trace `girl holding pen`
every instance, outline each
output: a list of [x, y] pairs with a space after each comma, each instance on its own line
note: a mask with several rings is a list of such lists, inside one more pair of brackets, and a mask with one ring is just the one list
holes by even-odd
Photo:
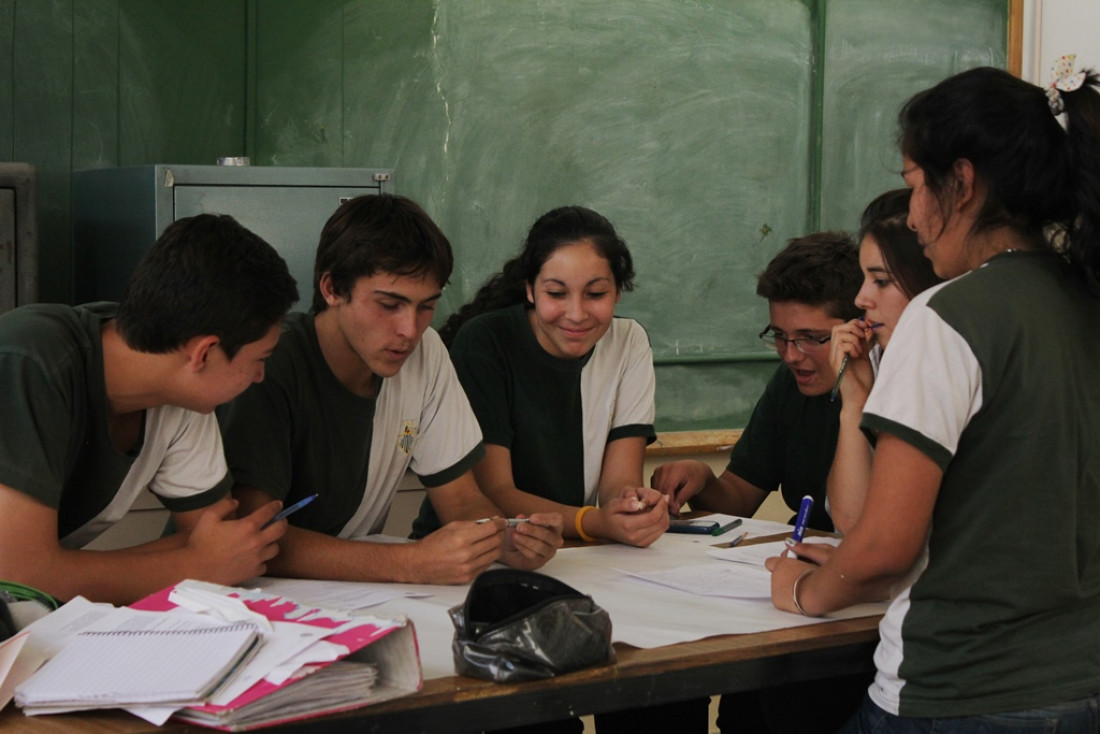
[[[541, 216], [531, 228], [522, 251], [480, 289], [474, 300], [455, 313], [440, 331], [485, 436], [486, 455], [474, 468], [480, 489], [509, 515], [554, 511], [565, 517], [564, 535], [588, 541], [603, 538], [641, 547], [653, 543], [668, 527], [667, 497], [641, 485], [645, 446], [656, 437], [653, 429], [655, 377], [648, 337], [638, 322], [613, 316], [622, 292], [633, 289], [633, 262], [629, 251], [608, 220], [590, 209], [572, 206], [555, 209]], [[414, 534], [431, 533], [436, 521], [427, 502], [414, 526]]]
[[865, 408], [861, 426], [878, 434], [867, 496], [859, 519], [836, 550], [800, 544], [795, 551], [816, 563], [790, 557], [770, 559], [773, 602], [781, 609], [814, 616], [891, 593], [875, 658], [877, 674], [862, 707], [842, 732], [1019, 731], [1097, 732], [1100, 728], [1100, 456], [1100, 387], [1096, 379], [1100, 342], [1094, 335], [1100, 312], [1100, 81], [1094, 72], [1077, 71], [1065, 56], [1045, 90], [996, 69], [980, 68], [958, 74], [908, 100], [899, 115], [904, 180], [912, 191], [908, 220], [938, 275], [952, 280], [916, 296], [902, 315]]
[[910, 193], [907, 187], [886, 192], [875, 198], [863, 212], [859, 236], [859, 258], [864, 280], [854, 303], [863, 311], [863, 316], [833, 327], [830, 343], [830, 363], [838, 375], [834, 393], [842, 396], [836, 453], [827, 479], [827, 492], [830, 514], [837, 530], [843, 534], [853, 526], [862, 508], [870, 473], [873, 446], [859, 427], [864, 405], [870, 392], [881, 357], [907, 304], [915, 295], [942, 281], [924, 255], [915, 233], [907, 225]]
[[[651, 350], [645, 330], [634, 320], [614, 317], [614, 309], [624, 291], [633, 289], [633, 260], [626, 245], [606, 218], [589, 209], [570, 205], [546, 213], [532, 225], [521, 252], [479, 290], [473, 301], [454, 314], [440, 331], [483, 432], [486, 452], [474, 469], [479, 488], [510, 516], [552, 511], [565, 517], [563, 535], [587, 541], [607, 539], [642, 547], [652, 544], [669, 526], [668, 496], [641, 485], [645, 446], [656, 438], [653, 426], [655, 379]], [[707, 699], [596, 715], [597, 732], [706, 731]], [[579, 734], [583, 727], [579, 718], [517, 729], [525, 734]], [[435, 520], [426, 501], [414, 526], [414, 535], [430, 532]]]

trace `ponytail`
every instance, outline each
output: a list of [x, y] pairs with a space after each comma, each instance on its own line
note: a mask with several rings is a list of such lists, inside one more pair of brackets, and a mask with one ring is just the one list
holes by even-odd
[[[998, 69], [984, 67], [961, 72], [912, 97], [899, 112], [900, 146], [903, 153], [923, 170], [926, 184], [943, 203], [953, 197], [953, 166], [959, 159], [969, 160], [986, 186], [986, 200], [973, 229], [975, 233], [1001, 226], [1010, 226], [1036, 243], [1059, 250], [1096, 293], [1100, 293], [1100, 80], [1093, 71], [1072, 72], [1072, 58], [1059, 59], [1055, 81], [1044, 90]], [[1065, 130], [1055, 117], [1065, 112]]]
[[526, 285], [523, 273], [523, 255], [519, 255], [506, 262], [501, 272], [494, 275], [479, 289], [474, 298], [450, 316], [438, 332], [445, 345], [449, 348], [462, 325], [476, 316], [487, 312], [504, 308], [526, 300]]
[[1068, 228], [1068, 242], [1065, 249], [1071, 263], [1082, 271], [1093, 290], [1100, 290], [1100, 76], [1088, 69], [1084, 82], [1077, 90], [1059, 92], [1065, 112], [1070, 165], [1073, 169], [1072, 183], [1076, 216]]

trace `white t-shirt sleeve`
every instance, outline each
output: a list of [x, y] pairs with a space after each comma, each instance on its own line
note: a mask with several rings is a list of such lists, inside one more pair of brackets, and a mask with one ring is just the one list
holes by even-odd
[[926, 291], [915, 298], [905, 310], [884, 354], [876, 381], [864, 408], [863, 427], [892, 433], [915, 445], [943, 466], [956, 451], [962, 433], [982, 404], [982, 378], [981, 367], [969, 344], [927, 304], [931, 293]]
[[148, 413], [147, 420], [156, 422], [147, 432], [147, 440], [153, 440], [163, 452], [159, 465], [149, 487], [154, 494], [165, 499], [181, 499], [209, 490], [223, 480], [228, 472], [219, 427], [214, 414], [200, 414], [173, 406], [164, 406]]
[[468, 455], [482, 439], [481, 430], [445, 348], [435, 331], [429, 329], [424, 335], [421, 346], [424, 351], [424, 402], [421, 415], [418, 439], [409, 468], [419, 476], [430, 476], [449, 469]]
[[653, 425], [655, 417], [655, 373], [651, 348], [645, 331], [637, 322], [629, 321], [629, 328], [625, 342], [625, 353], [623, 361], [623, 373], [617, 385], [617, 393], [612, 428], [628, 425]]

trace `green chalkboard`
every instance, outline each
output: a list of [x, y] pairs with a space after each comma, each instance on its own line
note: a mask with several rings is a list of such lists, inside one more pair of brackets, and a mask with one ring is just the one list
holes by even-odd
[[69, 182], [72, 169], [158, 163], [211, 164], [217, 156], [249, 154], [254, 165], [393, 168], [396, 190], [421, 202], [453, 240], [458, 266], [441, 305], [440, 319], [456, 308], [517, 249], [531, 221], [553, 206], [575, 203], [595, 208], [616, 224], [636, 255], [637, 290], [623, 298], [618, 312], [639, 319], [649, 331], [658, 367], [658, 428], [741, 427], [777, 360], [763, 354], [755, 336], [766, 321], [766, 306], [754, 295], [755, 276], [786, 240], [815, 228], [851, 229], [868, 199], [899, 182], [894, 127], [897, 108], [906, 97], [955, 71], [979, 65], [1005, 66], [1008, 0], [188, 0], [44, 0], [28, 3], [0, 0], [0, 39], [10, 39], [11, 53], [0, 60], [0, 105], [13, 111], [0, 125], [0, 147], [8, 158], [39, 167], [43, 298], [59, 301], [72, 292]]
[[[560, 204], [580, 203], [602, 212], [616, 224], [636, 255], [639, 288], [622, 302], [621, 312], [639, 318], [648, 328], [657, 355], [730, 356], [757, 349], [754, 332], [734, 325], [761, 320], [752, 279], [784, 240], [809, 226], [812, 26], [807, 4], [788, 0], [749, 0], [727, 3], [515, 2], [464, 0], [433, 3], [371, 3], [343, 9], [343, 160], [393, 161], [398, 189], [420, 200], [443, 226], [455, 246], [457, 267], [442, 310], [457, 308], [519, 245], [528, 226], [543, 212]], [[327, 14], [303, 34], [300, 24], [278, 12], [288, 35], [298, 36], [297, 56], [274, 58], [315, 116], [312, 134], [286, 135], [289, 120], [266, 116], [266, 105], [285, 105], [285, 98], [261, 97], [260, 118], [271, 121], [258, 132], [261, 160], [317, 164], [309, 155], [320, 143], [297, 144], [335, 121], [320, 93], [337, 53], [325, 28], [333, 17]], [[261, 45], [260, 78], [272, 77]], [[290, 40], [282, 35], [274, 45], [285, 50]], [[274, 86], [282, 95], [293, 85]]]
[[755, 295], [755, 276], [786, 240], [815, 228], [853, 229], [864, 204], [882, 190], [899, 184], [894, 124], [898, 104], [912, 93], [958, 69], [981, 64], [1004, 65], [1006, 3], [1002, 0], [733, 0], [701, 2], [622, 0], [465, 0], [292, 3], [258, 0], [256, 160], [284, 165], [384, 165], [396, 169], [396, 189], [423, 203], [453, 241], [458, 266], [441, 305], [441, 317], [460, 305], [519, 245], [531, 221], [551, 207], [576, 202], [598, 210], [614, 222], [636, 255], [637, 289], [620, 303], [619, 313], [639, 319], [649, 332], [658, 366], [658, 428], [666, 429], [741, 426], [776, 362], [763, 357], [755, 335], [767, 320], [765, 304]]
[[823, 95], [821, 226], [846, 229], [853, 227], [862, 208], [876, 193], [902, 185], [900, 158], [895, 147], [897, 111], [908, 97], [949, 75], [979, 65], [1006, 67], [1007, 5], [1004, 1], [962, 2], [955, 0], [828, 0], [823, 61]]

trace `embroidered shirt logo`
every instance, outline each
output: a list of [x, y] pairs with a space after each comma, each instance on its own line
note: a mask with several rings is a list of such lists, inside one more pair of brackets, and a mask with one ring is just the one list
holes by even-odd
[[415, 420], [406, 420], [397, 441], [398, 447], [403, 453], [407, 455], [411, 452], [414, 445], [417, 433], [417, 428]]

